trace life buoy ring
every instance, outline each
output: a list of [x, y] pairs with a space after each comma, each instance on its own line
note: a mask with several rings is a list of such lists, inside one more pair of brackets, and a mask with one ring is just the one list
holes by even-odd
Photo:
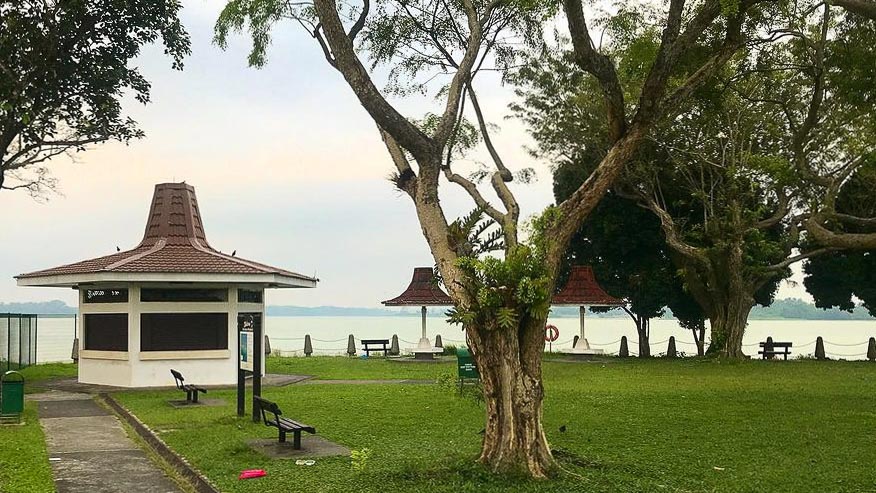
[[556, 326], [552, 325], [545, 325], [545, 342], [555, 342], [559, 337], [559, 330]]

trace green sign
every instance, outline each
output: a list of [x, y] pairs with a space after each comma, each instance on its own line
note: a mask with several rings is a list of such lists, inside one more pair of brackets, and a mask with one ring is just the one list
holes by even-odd
[[458, 376], [461, 379], [479, 379], [479, 373], [476, 365], [468, 349], [466, 348], [457, 348]]

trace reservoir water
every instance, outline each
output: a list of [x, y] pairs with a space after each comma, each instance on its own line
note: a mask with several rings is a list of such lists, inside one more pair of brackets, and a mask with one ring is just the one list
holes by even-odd
[[[304, 336], [311, 335], [315, 354], [344, 354], [348, 335], [353, 334], [356, 339], [391, 338], [395, 333], [399, 337], [402, 350], [415, 346], [420, 336], [420, 317], [399, 316], [377, 317], [298, 317], [268, 316], [264, 325], [273, 350], [282, 355], [303, 355]], [[860, 360], [866, 357], [868, 339], [876, 336], [876, 320], [854, 321], [811, 320], [751, 320], [744, 339], [744, 353], [757, 357], [758, 343], [771, 335], [775, 341], [789, 341], [793, 343], [792, 356], [814, 354], [816, 337], [823, 337], [828, 358]], [[40, 317], [39, 321], [37, 357], [39, 362], [70, 361], [74, 330], [73, 317], [51, 318]], [[586, 324], [586, 336], [593, 347], [604, 349], [606, 353], [617, 352], [621, 336], [627, 336], [631, 354], [638, 352], [636, 331], [631, 319], [588, 317]], [[666, 352], [669, 337], [675, 335], [678, 351], [689, 355], [696, 355], [696, 348], [692, 334], [678, 326], [674, 320], [652, 320], [650, 341], [652, 356]], [[428, 337], [434, 342], [434, 335], [440, 334], [445, 345], [464, 345], [464, 334], [458, 327], [447, 324], [443, 317], [428, 317], [427, 322]], [[571, 340], [578, 332], [578, 318], [551, 318], [549, 322], [560, 330], [559, 340], [552, 345], [554, 350], [571, 346]]]

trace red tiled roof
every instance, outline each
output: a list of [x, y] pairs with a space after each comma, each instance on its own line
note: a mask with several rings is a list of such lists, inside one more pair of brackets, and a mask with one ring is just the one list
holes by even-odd
[[561, 291], [553, 296], [552, 301], [552, 305], [599, 306], [620, 306], [624, 304], [623, 301], [606, 293], [596, 281], [592, 268], [589, 266], [573, 266], [568, 281]]
[[184, 183], [167, 183], [156, 185], [143, 239], [137, 247], [131, 250], [39, 271], [18, 275], [17, 278], [27, 278], [71, 274], [82, 274], [106, 272], [244, 274], [276, 274], [308, 280], [312, 278], [282, 269], [224, 254], [215, 250], [208, 244], [193, 187]]
[[402, 306], [406, 305], [425, 306], [429, 305], [434, 306], [444, 306], [453, 305], [453, 301], [435, 282], [432, 268], [428, 267], [419, 267], [414, 269], [412, 280], [407, 289], [400, 295], [395, 298], [381, 302], [387, 306]]

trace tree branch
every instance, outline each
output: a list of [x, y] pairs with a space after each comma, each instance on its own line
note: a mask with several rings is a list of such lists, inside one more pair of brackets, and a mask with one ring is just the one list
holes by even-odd
[[389, 133], [398, 144], [406, 149], [422, 164], [433, 160], [436, 148], [435, 143], [416, 126], [402, 115], [387, 101], [376, 87], [355, 52], [352, 41], [345, 32], [334, 0], [314, 0], [314, 7], [325, 35], [326, 42], [334, 56], [336, 67], [344, 77], [360, 102], [379, 127]]
[[850, 12], [867, 18], [876, 21], [876, 2], [869, 0], [831, 0], [830, 3], [841, 7]]
[[797, 262], [806, 259], [818, 256], [839, 250], [837, 249], [839, 248], [827, 247], [818, 249], [791, 257], [788, 258], [780, 263], [774, 264], [766, 268], [767, 271], [774, 272], [783, 270]]
[[613, 142], [621, 138], [626, 131], [627, 125], [623, 92], [614, 64], [609, 57], [596, 51], [586, 23], [581, 0], [564, 0], [563, 4], [573, 45], [574, 60], [581, 69], [595, 77], [599, 83], [602, 90], [607, 110], [609, 131], [609, 138]]
[[815, 242], [826, 247], [831, 247], [840, 249], [859, 250], [876, 250], [876, 233], [835, 233], [824, 227], [822, 223], [823, 217], [817, 215], [803, 220], [803, 225], [807, 232]]
[[363, 7], [357, 20], [350, 30], [349, 36], [351, 43], [354, 42], [356, 37], [363, 28], [364, 28], [369, 11], [370, 7], [370, 0], [363, 0]]

